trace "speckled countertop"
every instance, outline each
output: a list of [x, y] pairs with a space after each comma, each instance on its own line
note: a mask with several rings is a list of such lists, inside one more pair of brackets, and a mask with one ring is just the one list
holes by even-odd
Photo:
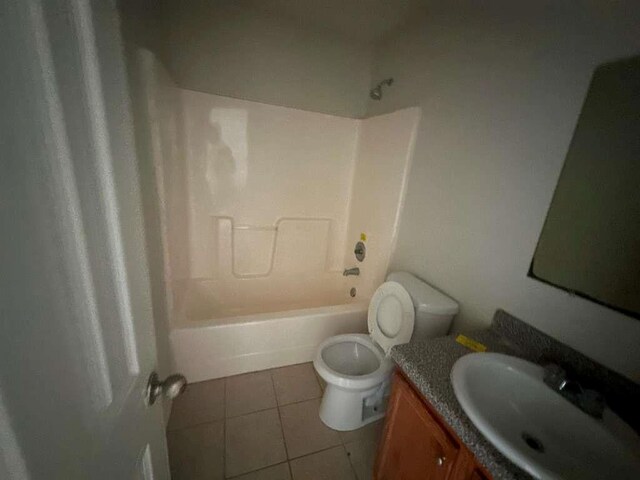
[[[593, 388], [604, 395], [609, 407], [640, 434], [640, 412], [637, 407], [640, 402], [640, 385], [612, 371], [577, 351], [503, 311], [498, 310], [489, 329], [469, 333], [467, 336], [487, 346], [487, 351], [509, 354], [540, 364], [555, 363], [562, 366], [570, 376], [587, 388]], [[455, 395], [450, 379], [450, 371], [457, 360], [473, 351], [456, 342], [454, 336], [447, 336], [395, 346], [391, 351], [391, 356], [407, 376], [492, 476], [494, 480], [530, 480], [532, 477], [503, 456], [478, 430], [463, 411]]]
[[[391, 350], [391, 356], [406, 375], [450, 426], [461, 440], [496, 480], [531, 479], [532, 477], [504, 457], [477, 429], [464, 412], [456, 398], [450, 379], [450, 372], [455, 362], [464, 355], [473, 353], [473, 351], [457, 343], [452, 335], [396, 346]], [[486, 345], [489, 351], [515, 355], [514, 351], [503, 338], [492, 330], [484, 330], [468, 334], [469, 337]]]

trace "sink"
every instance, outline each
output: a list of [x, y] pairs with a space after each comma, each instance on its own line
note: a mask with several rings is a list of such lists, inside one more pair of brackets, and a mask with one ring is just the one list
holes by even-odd
[[537, 479], [617, 479], [640, 479], [640, 437], [611, 410], [605, 409], [602, 420], [589, 416], [543, 382], [544, 369], [540, 366], [515, 357], [496, 353], [475, 353], [464, 356], [456, 362], [451, 373], [453, 389], [462, 408], [479, 431], [507, 458]]

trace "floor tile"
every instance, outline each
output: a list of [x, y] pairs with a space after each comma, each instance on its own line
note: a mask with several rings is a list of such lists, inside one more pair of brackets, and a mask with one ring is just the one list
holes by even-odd
[[277, 465], [246, 474], [238, 477], [234, 477], [233, 480], [291, 480], [289, 465], [285, 462]]
[[202, 479], [213, 480], [224, 478], [224, 421], [219, 421], [168, 432], [167, 436], [172, 480], [198, 480]]
[[226, 419], [225, 444], [226, 473], [227, 477], [232, 477], [282, 462], [286, 460], [286, 453], [277, 409], [270, 409], [238, 417]]
[[316, 377], [320, 386], [322, 391], [324, 392], [325, 389], [327, 384], [326, 383], [324, 379], [319, 375], [318, 375], [316, 371]]
[[212, 421], [224, 419], [224, 380], [222, 379], [208, 381], [189, 384], [185, 392], [174, 400], [172, 404], [172, 410], [168, 426], [168, 430], [173, 430]]
[[296, 459], [290, 462], [293, 480], [353, 480], [355, 477], [344, 448], [340, 446], [314, 454]]
[[320, 399], [315, 399], [309, 401], [292, 404], [280, 407], [280, 411], [285, 439], [289, 458], [295, 458], [304, 455], [322, 450], [340, 444], [341, 440], [338, 432], [331, 429], [324, 425], [319, 417], [319, 411]]
[[270, 371], [262, 371], [235, 376], [226, 378], [226, 397], [225, 404], [227, 417], [232, 417], [276, 407], [276, 398]]
[[381, 436], [384, 425], [384, 418], [369, 424], [359, 429], [345, 432], [339, 432], [343, 443], [347, 443], [357, 441], [370, 441], [377, 443]]
[[356, 474], [358, 480], [371, 480], [373, 477], [373, 471], [376, 455], [378, 443], [370, 440], [368, 441], [356, 441], [345, 444], [345, 448], [349, 457], [350, 462]]
[[313, 365], [309, 363], [304, 364], [294, 365], [280, 368], [273, 370], [272, 374], [277, 398], [279, 405], [284, 405], [296, 402], [322, 397], [322, 391], [318, 382]]

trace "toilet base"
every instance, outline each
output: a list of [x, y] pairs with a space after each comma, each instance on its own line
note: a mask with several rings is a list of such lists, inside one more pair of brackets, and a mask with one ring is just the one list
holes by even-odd
[[[323, 423], [334, 430], [343, 431], [355, 430], [384, 417], [389, 393], [388, 382], [384, 382], [370, 389], [363, 391], [346, 390], [334, 385], [327, 385], [321, 402], [319, 414]], [[372, 405], [366, 404], [369, 398], [376, 398]], [[384, 385], [385, 391], [381, 393], [379, 389]]]

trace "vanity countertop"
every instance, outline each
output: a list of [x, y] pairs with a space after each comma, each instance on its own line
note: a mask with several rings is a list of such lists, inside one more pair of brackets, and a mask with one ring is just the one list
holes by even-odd
[[[478, 430], [464, 412], [455, 395], [450, 378], [452, 367], [459, 358], [474, 351], [456, 342], [454, 335], [421, 341], [416, 341], [394, 347], [390, 355], [405, 374], [492, 476], [494, 480], [510, 480], [531, 479], [532, 477], [503, 456]], [[485, 345], [488, 351], [517, 356], [538, 364], [554, 363], [560, 365], [585, 387], [594, 389], [603, 394], [609, 407], [613, 410], [640, 434], [640, 411], [636, 408], [640, 401], [640, 385], [594, 361], [577, 351], [503, 311], [497, 310], [490, 328], [469, 333], [468, 337]]]
[[[450, 379], [450, 372], [455, 362], [464, 355], [474, 352], [456, 342], [454, 336], [446, 336], [397, 346], [392, 349], [391, 356], [405, 374], [453, 430], [460, 439], [492, 476], [494, 480], [532, 479], [532, 477], [504, 457], [478, 430], [464, 412], [455, 395]], [[517, 355], [499, 334], [490, 329], [471, 333], [467, 336], [487, 346], [488, 351]]]

